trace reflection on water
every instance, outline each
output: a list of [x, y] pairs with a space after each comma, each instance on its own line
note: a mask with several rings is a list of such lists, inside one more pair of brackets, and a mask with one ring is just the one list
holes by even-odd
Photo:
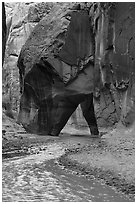
[[118, 193], [113, 189], [108, 186], [102, 184], [94, 179], [92, 180], [88, 180], [84, 177], [74, 174], [61, 168], [54, 163], [55, 159], [62, 155], [64, 153], [64, 149], [57, 144], [49, 145], [47, 149], [39, 154], [32, 155], [3, 161], [3, 186], [2, 191], [3, 197], [3, 201], [14, 202], [25, 201], [34, 202], [51, 201], [62, 202], [69, 201], [67, 202], [80, 201], [85, 202], [89, 201], [100, 202], [108, 202], [106, 201], [115, 202], [126, 202], [130, 201], [127, 197], [123, 195]]

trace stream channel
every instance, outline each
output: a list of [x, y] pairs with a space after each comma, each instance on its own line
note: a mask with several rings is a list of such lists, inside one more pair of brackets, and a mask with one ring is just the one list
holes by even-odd
[[3, 159], [2, 176], [2, 202], [21, 202], [25, 201], [30, 202], [46, 202], [50, 201], [61, 202], [130, 202], [129, 198], [125, 195], [116, 191], [115, 189], [104, 184], [94, 178], [89, 180], [83, 176], [77, 174], [58, 165], [57, 159], [65, 153], [64, 148], [60, 145], [56, 143], [47, 145], [47, 149], [38, 153], [40, 154], [35, 154]]

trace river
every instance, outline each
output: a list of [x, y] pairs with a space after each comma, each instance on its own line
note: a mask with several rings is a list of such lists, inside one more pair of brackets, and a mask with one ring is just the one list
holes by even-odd
[[2, 202], [19, 202], [23, 201], [32, 202], [46, 202], [50, 201], [61, 202], [128, 202], [131, 200], [122, 193], [118, 193], [115, 189], [104, 184], [94, 178], [89, 180], [83, 176], [78, 175], [74, 172], [67, 170], [57, 164], [57, 160], [60, 156], [64, 154], [65, 150], [61, 145], [56, 143], [52, 144], [49, 144], [45, 150], [40, 152], [37, 154], [28, 155], [20, 157], [16, 157], [7, 159], [3, 159], [2, 172]]

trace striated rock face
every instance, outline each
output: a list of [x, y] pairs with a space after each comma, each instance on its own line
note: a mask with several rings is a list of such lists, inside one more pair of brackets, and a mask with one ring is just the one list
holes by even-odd
[[[98, 104], [98, 120], [103, 122], [104, 124], [108, 123], [112, 123], [121, 120], [126, 126], [134, 121], [134, 116], [135, 98], [134, 94], [135, 80], [135, 56], [134, 58], [135, 48], [135, 4], [128, 2], [124, 3], [102, 3], [98, 4], [94, 13], [94, 27], [96, 34], [95, 40], [96, 44], [95, 59], [95, 70], [96, 79], [95, 83], [96, 89], [99, 84], [98, 81], [101, 76], [102, 81], [106, 86], [108, 88], [101, 92], [100, 101]], [[101, 83], [99, 88], [100, 90]]]
[[[134, 14], [135, 4], [131, 2], [119, 2], [111, 3], [80, 3], [81, 7], [89, 12], [91, 34], [92, 32], [95, 39], [91, 42], [95, 41], [94, 50], [94, 67], [89, 75], [92, 76], [89, 80], [93, 82], [93, 70], [94, 72], [94, 102], [98, 125], [101, 126], [111, 126], [121, 120], [123, 124], [128, 125], [134, 122], [135, 95], [134, 94], [135, 87], [134, 66], [134, 58], [135, 48], [134, 50], [135, 38], [134, 36], [135, 32], [135, 19]], [[4, 76], [4, 86], [7, 79], [6, 88], [6, 94], [12, 95], [11, 101], [12, 107], [16, 108], [20, 99], [19, 94], [19, 78], [20, 76], [20, 87], [23, 94], [24, 91], [24, 78], [28, 75], [31, 79], [31, 71], [34, 65], [39, 62], [42, 56], [47, 59], [50, 56], [57, 55], [65, 42], [66, 32], [70, 23], [70, 15], [74, 10], [79, 9], [79, 3], [43, 3], [24, 3], [6, 3], [7, 19], [7, 24], [8, 36], [3, 78]], [[28, 123], [29, 125], [31, 120], [37, 124], [38, 110], [35, 106], [37, 104], [35, 96], [31, 103], [31, 113], [28, 119]], [[69, 123], [85, 125], [80, 108], [79, 107], [70, 120]], [[60, 63], [49, 58], [48, 61], [53, 67], [56, 66], [54, 73], [56, 73], [62, 65], [56, 65]], [[82, 90], [83, 86], [82, 83], [77, 83], [77, 91]], [[93, 90], [93, 84], [90, 83], [87, 93], [91, 93]], [[43, 98], [49, 91], [50, 83], [47, 82], [47, 88], [44, 93]], [[67, 72], [63, 69], [63, 73], [58, 77], [63, 79]], [[19, 75], [17, 65], [17, 60], [20, 52], [20, 56], [18, 62], [20, 73]], [[22, 94], [21, 105], [25, 103]], [[74, 68], [71, 75], [75, 76]], [[70, 71], [70, 66], [65, 69]], [[72, 88], [76, 85], [73, 81]], [[54, 95], [57, 91], [54, 88]], [[40, 77], [44, 77], [43, 73]], [[84, 88], [82, 92], [86, 92]]]

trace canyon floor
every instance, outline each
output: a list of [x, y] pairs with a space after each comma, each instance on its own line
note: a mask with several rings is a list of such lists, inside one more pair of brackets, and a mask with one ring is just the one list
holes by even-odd
[[59, 145], [63, 150], [63, 154], [60, 155], [57, 160], [58, 165], [75, 172], [76, 174], [81, 175], [89, 179], [95, 178], [105, 184], [114, 188], [118, 191], [129, 197], [134, 202], [135, 190], [135, 132], [134, 127], [126, 128], [119, 124], [115, 127], [111, 128], [100, 128], [100, 130], [102, 137], [97, 139], [98, 138], [91, 138], [90, 134], [88, 129], [79, 128], [79, 130], [73, 126], [66, 126], [58, 137], [48, 136], [49, 135], [42, 136], [27, 133], [23, 128], [15, 122], [15, 120], [3, 115], [2, 128], [3, 132], [2, 143], [2, 155], [3, 161], [6, 159], [19, 157], [27, 155], [39, 154], [46, 149], [49, 144], [54, 146]]

